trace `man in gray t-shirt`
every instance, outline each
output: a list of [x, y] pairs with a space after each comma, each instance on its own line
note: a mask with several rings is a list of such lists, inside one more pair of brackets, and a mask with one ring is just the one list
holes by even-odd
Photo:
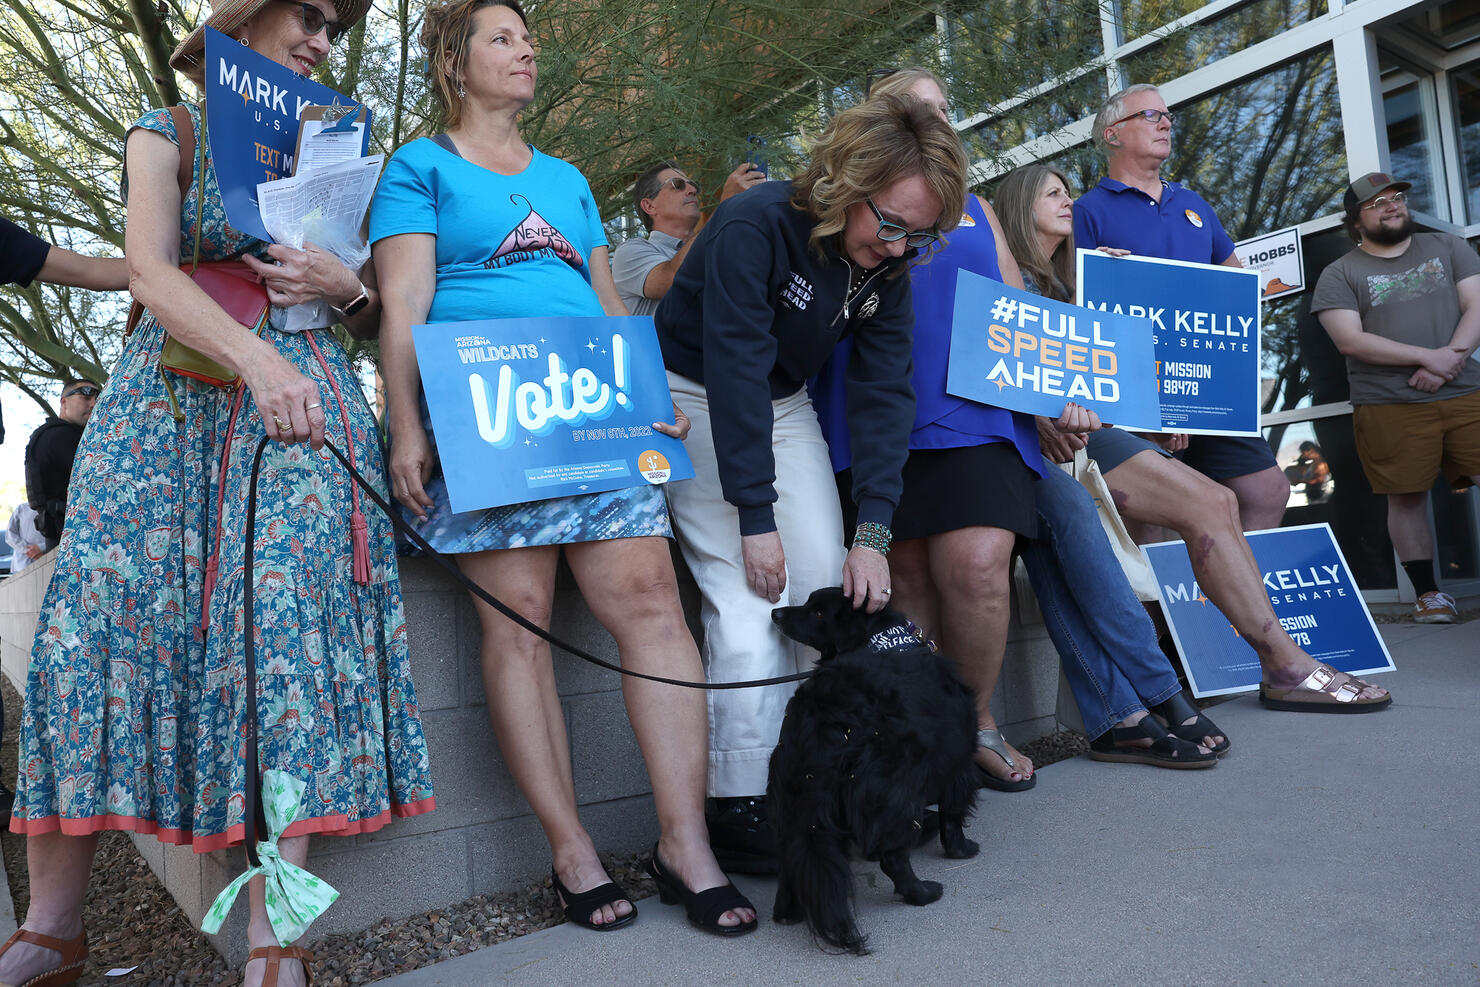
[[[648, 238], [634, 237], [623, 242], [615, 251], [611, 260], [613, 277], [620, 296], [632, 315], [652, 315], [671, 285], [674, 276], [685, 258], [700, 221], [700, 187], [673, 163], [664, 161], [652, 166], [634, 183], [633, 204], [649, 234]], [[766, 176], [752, 164], [746, 163], [736, 168], [727, 179], [721, 191], [721, 201], [764, 180]]]
[[1415, 233], [1404, 198], [1410, 184], [1376, 172], [1356, 180], [1345, 195], [1346, 227], [1358, 247], [1327, 267], [1319, 279], [1310, 307], [1347, 360], [1357, 451], [1374, 492], [1387, 495], [1389, 535], [1416, 592], [1415, 621], [1451, 623], [1458, 614], [1452, 597], [1438, 591], [1432, 567], [1433, 546], [1428, 523], [1428, 492], [1441, 470], [1457, 489], [1480, 481], [1480, 364], [1470, 358], [1480, 341], [1480, 258], [1468, 243], [1447, 234]]

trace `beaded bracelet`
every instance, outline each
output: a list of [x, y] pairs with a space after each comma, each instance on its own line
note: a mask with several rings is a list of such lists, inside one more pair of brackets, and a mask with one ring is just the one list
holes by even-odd
[[860, 547], [875, 551], [886, 557], [890, 550], [892, 539], [892, 530], [886, 525], [876, 522], [860, 523], [856, 529], [853, 543], [854, 547]]

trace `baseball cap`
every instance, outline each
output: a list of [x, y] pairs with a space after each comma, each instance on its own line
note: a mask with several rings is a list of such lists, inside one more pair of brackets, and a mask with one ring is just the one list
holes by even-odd
[[1384, 172], [1373, 172], [1360, 177], [1350, 185], [1344, 196], [1344, 207], [1348, 212], [1353, 211], [1363, 202], [1388, 188], [1394, 188], [1399, 191], [1406, 191], [1412, 187], [1412, 183], [1397, 180]]

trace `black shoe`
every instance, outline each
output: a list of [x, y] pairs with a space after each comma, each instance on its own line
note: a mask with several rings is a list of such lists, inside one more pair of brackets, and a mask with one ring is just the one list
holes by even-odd
[[764, 875], [773, 875], [779, 872], [775, 835], [768, 818], [766, 797], [711, 798], [706, 802], [706, 818], [712, 851], [721, 867], [728, 872]]
[[0, 831], [8, 832], [15, 798], [15, 793], [0, 781]]

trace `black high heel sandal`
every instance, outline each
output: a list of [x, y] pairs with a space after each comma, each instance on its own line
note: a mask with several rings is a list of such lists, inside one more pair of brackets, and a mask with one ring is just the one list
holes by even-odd
[[[1150, 712], [1156, 716], [1173, 736], [1197, 745], [1202, 745], [1204, 737], [1223, 736], [1223, 742], [1210, 748], [1216, 756], [1221, 758], [1231, 750], [1231, 742], [1226, 733], [1221, 730], [1190, 701], [1185, 691], [1180, 691], [1165, 701], [1151, 708]], [[1184, 723], [1190, 716], [1196, 718], [1190, 723]]]
[[698, 892], [689, 890], [678, 877], [668, 871], [661, 862], [656, 843], [644, 867], [657, 884], [660, 901], [666, 905], [680, 904], [684, 907], [688, 920], [695, 927], [717, 935], [732, 937], [752, 932], [759, 926], [756, 918], [730, 927], [718, 923], [725, 912], [743, 908], [755, 911], [755, 907], [732, 883]]
[[[566, 888], [552, 867], [552, 883], [557, 895], [557, 899], [568, 921], [596, 931], [609, 931], [629, 925], [636, 918], [637, 910], [628, 893], [614, 882], [608, 882], [583, 892], [573, 893]], [[607, 905], [614, 905], [619, 901], [627, 901], [632, 909], [627, 915], [617, 917], [611, 922], [599, 924], [591, 921], [591, 915], [600, 908]]]

